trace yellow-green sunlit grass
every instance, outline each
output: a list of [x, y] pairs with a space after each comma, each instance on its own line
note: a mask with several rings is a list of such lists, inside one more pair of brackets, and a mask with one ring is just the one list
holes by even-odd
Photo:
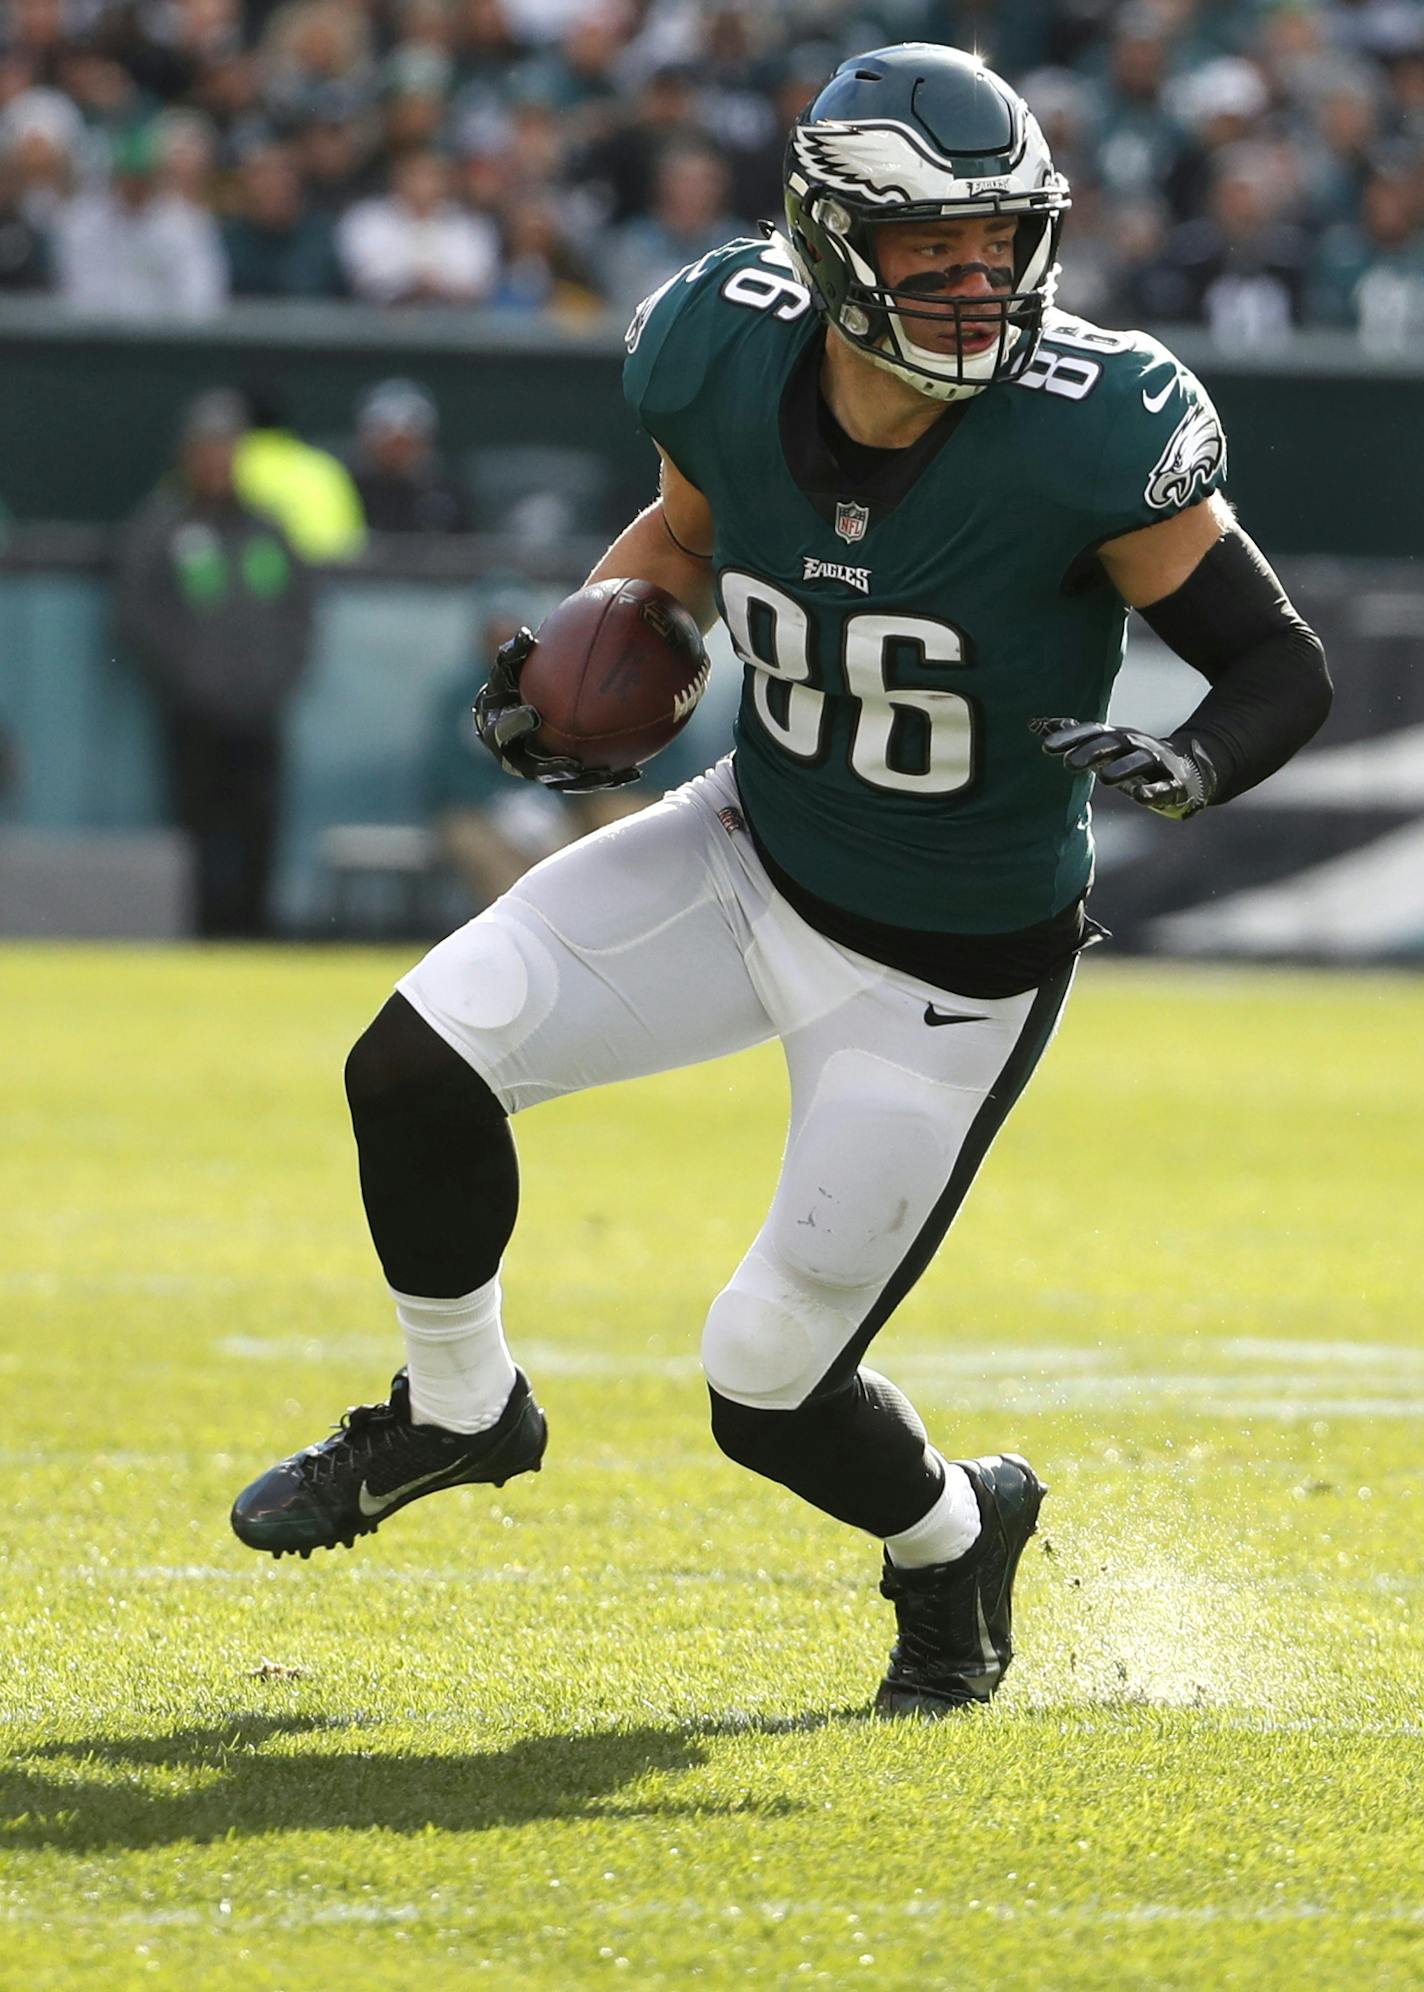
[[761, 1219], [780, 1155], [783, 1088], [776, 1050], [535, 1111], [520, 1125], [526, 1212], [506, 1273], [510, 1333], [549, 1410], [553, 1442], [541, 1476], [421, 1501], [351, 1552], [277, 1564], [241, 1549], [225, 1520], [234, 1490], [278, 1455], [320, 1435], [346, 1403], [381, 1395], [400, 1353], [361, 1217], [340, 1083], [341, 1057], [402, 964], [388, 955], [11, 949], [0, 955], [0, 1355], [4, 1376], [0, 1986], [211, 1988], [728, 1985], [1375, 1988], [1424, 1984], [1424, 1463], [1423, 984], [1405, 979], [1221, 974], [1087, 962], [1060, 1038], [998, 1144], [947, 1248], [875, 1349], [950, 1451], [1025, 1450], [1053, 1488], [1018, 1591], [1019, 1656], [993, 1711], [938, 1725], [875, 1726], [863, 1717], [889, 1642], [875, 1549], [715, 1453], [694, 1355], [703, 1311]]

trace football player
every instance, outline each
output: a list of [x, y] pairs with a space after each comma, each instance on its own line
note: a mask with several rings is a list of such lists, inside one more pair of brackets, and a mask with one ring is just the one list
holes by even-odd
[[[538, 1468], [547, 1426], [502, 1334], [499, 1267], [515, 1221], [518, 1178], [508, 1116], [541, 1099], [782, 1039], [791, 1079], [791, 1125], [780, 1182], [765, 1224], [709, 1311], [701, 1341], [715, 1437], [725, 1454], [883, 1544], [882, 1580], [899, 1631], [876, 1708], [929, 1715], [989, 1700], [1009, 1665], [1011, 1585], [1044, 1488], [1016, 1455], [946, 1458], [899, 1389], [864, 1363], [872, 1340], [938, 1249], [989, 1146], [1053, 1036], [1089, 922], [1093, 781], [1183, 822], [1258, 783], [1312, 736], [1329, 704], [1323, 652], [1221, 496], [1226, 450], [1217, 414], [1196, 379], [1154, 338], [1086, 325], [1053, 308], [1056, 259], [1069, 191], [1025, 102], [974, 56], [912, 43], [845, 63], [796, 122], [786, 154], [786, 237], [735, 241], [668, 279], [629, 327], [625, 391], [663, 457], [660, 497], [621, 534], [590, 578], [640, 577], [673, 591], [707, 628], [721, 614], [746, 670], [734, 755], [644, 813], [554, 856], [402, 978], [346, 1066], [365, 1205], [408, 1350], [387, 1402], [350, 1411], [334, 1436], [274, 1466], [237, 1499], [232, 1521], [244, 1543], [281, 1554], [350, 1540], [425, 1493]], [[1105, 723], [1130, 605], [1209, 682], [1202, 702], [1165, 738]], [[619, 785], [631, 772], [543, 761], [528, 741], [540, 718], [518, 693], [528, 631], [506, 648], [476, 710], [481, 736], [511, 773], [583, 790]]]

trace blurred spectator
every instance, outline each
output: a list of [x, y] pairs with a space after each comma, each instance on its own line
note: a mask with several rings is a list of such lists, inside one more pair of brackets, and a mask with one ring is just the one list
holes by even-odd
[[66, 15], [66, 0], [8, 0], [4, 24], [13, 56], [24, 64], [32, 82], [57, 87], [64, 56], [69, 46]]
[[590, 145], [613, 128], [622, 100], [617, 71], [626, 27], [626, 11], [611, 0], [588, 6], [568, 25], [557, 47], [544, 50], [518, 67], [517, 78], [521, 95], [547, 105], [557, 115], [565, 139], [572, 145]]
[[159, 172], [165, 190], [201, 210], [214, 206], [217, 159], [216, 132], [208, 119], [200, 113], [183, 108], [163, 112], [155, 122], [154, 136]]
[[236, 178], [233, 210], [223, 227], [223, 243], [233, 295], [302, 298], [344, 296], [345, 284], [335, 248], [332, 220], [308, 207], [291, 147], [275, 142], [254, 145], [244, 156]]
[[541, 44], [555, 41], [569, 29], [586, 7], [588, 0], [502, 0], [502, 7], [513, 34], [526, 43]]
[[565, 233], [559, 212], [550, 196], [532, 192], [511, 200], [505, 210], [501, 278], [490, 302], [503, 310], [521, 312], [544, 312], [570, 320], [586, 320], [604, 309], [588, 266]]
[[1162, 258], [1153, 271], [1144, 275], [1140, 293], [1153, 318], [1204, 323], [1223, 344], [1246, 346], [1279, 343], [1301, 316], [1307, 244], [1303, 231], [1283, 218], [1282, 187], [1264, 147], [1239, 146], [1217, 157], [1209, 214], [1179, 225], [1168, 238]]
[[1340, 75], [1321, 95], [1314, 106], [1315, 132], [1309, 150], [1305, 178], [1305, 211], [1311, 223], [1321, 228], [1356, 217], [1370, 168], [1370, 155], [1379, 134], [1378, 93], [1365, 75]]
[[672, 146], [711, 142], [699, 120], [691, 75], [681, 68], [669, 67], [654, 72], [608, 137], [593, 147], [578, 166], [578, 178], [597, 192], [607, 220], [615, 226], [647, 213], [651, 204], [660, 160]]
[[458, 479], [441, 465], [435, 451], [439, 415], [433, 398], [412, 380], [390, 379], [380, 383], [364, 396], [357, 410], [353, 474], [368, 529], [377, 533], [466, 533], [474, 523], [468, 493]]
[[29, 89], [14, 96], [0, 113], [0, 155], [12, 173], [17, 205], [34, 228], [48, 229], [73, 193], [88, 140], [81, 115], [75, 106], [57, 90]]
[[160, 7], [130, 4], [111, 9], [100, 19], [99, 37], [147, 97], [173, 104], [194, 94], [208, 71], [231, 60], [240, 52], [245, 34], [241, 0], [177, 0], [177, 4]]
[[267, 888], [278, 821], [284, 715], [307, 664], [312, 615], [311, 579], [274, 521], [247, 508], [233, 490], [233, 454], [246, 419], [238, 397], [221, 391], [201, 397], [188, 412], [173, 476], [145, 503], [126, 534], [116, 577], [119, 626], [154, 687], [162, 712], [173, 818], [192, 838], [196, 862], [198, 931], [206, 936], [251, 937], [267, 929]]
[[302, 440], [293, 430], [282, 402], [269, 386], [250, 389], [243, 402], [245, 425], [234, 454], [234, 477], [237, 493], [243, 504], [276, 520], [301, 559], [315, 563], [340, 563], [357, 557], [364, 547], [365, 527], [361, 502], [351, 475], [339, 458]]
[[454, 10], [450, 0], [400, 0], [395, 12], [395, 43], [384, 65], [386, 76], [398, 76], [410, 69], [439, 79], [439, 94], [447, 96], [454, 84], [456, 38]]
[[1188, 135], [1180, 119], [1166, 108], [1165, 92], [1173, 52], [1161, 13], [1140, 3], [1124, 10], [1110, 46], [1108, 74], [1104, 80], [1098, 112], [1096, 174], [1109, 198], [1137, 195], [1146, 186], [1158, 187], [1178, 212], [1186, 212], [1189, 202], [1175, 182], [1187, 165], [1190, 149]]
[[190, 101], [208, 120], [218, 138], [224, 162], [231, 162], [244, 147], [268, 135], [271, 128], [261, 109], [261, 69], [255, 56], [249, 51], [234, 47], [205, 64], [194, 81]]
[[150, 105], [131, 72], [97, 36], [73, 43], [62, 58], [59, 73], [63, 93], [77, 108], [89, 133], [118, 133], [141, 121]]
[[749, 225], [729, 213], [730, 174], [724, 160], [707, 147], [682, 146], [667, 153], [658, 166], [651, 214], [628, 221], [615, 233], [610, 300], [625, 316], [667, 276], [734, 237], [749, 232]]
[[702, 46], [698, 67], [700, 119], [734, 160], [738, 155], [756, 150], [770, 138], [775, 113], [766, 88], [765, 65], [767, 33], [774, 27], [764, 10], [726, 3], [709, 8], [703, 19]]
[[394, 51], [386, 66], [383, 83], [382, 142], [384, 150], [393, 160], [413, 151], [437, 146], [446, 121], [452, 65], [447, 57], [423, 43], [409, 43]]
[[458, 53], [455, 96], [452, 108], [452, 137], [462, 150], [478, 146], [480, 127], [501, 118], [508, 99], [508, 81], [526, 52], [512, 31], [501, 0], [455, 0]]
[[115, 148], [111, 184], [78, 194], [59, 212], [55, 225], [55, 248], [59, 293], [71, 308], [100, 315], [195, 321], [215, 315], [226, 296], [226, 268], [217, 226], [211, 214], [163, 186], [159, 179], [156, 134], [151, 126], [128, 133]]
[[309, 207], [334, 221], [358, 198], [374, 190], [370, 182], [374, 141], [370, 121], [364, 116], [359, 95], [337, 84], [314, 94], [292, 135], [293, 155], [301, 173]]
[[498, 239], [490, 222], [462, 211], [450, 197], [450, 175], [445, 161], [433, 152], [415, 152], [398, 161], [393, 168], [389, 195], [360, 203], [341, 219], [336, 244], [351, 288], [358, 297], [381, 304], [473, 302], [488, 293], [498, 277]]
[[1290, 112], [1293, 108], [1308, 113], [1341, 76], [1340, 52], [1333, 47], [1327, 10], [1316, 4], [1301, 4], [1278, 4], [1266, 10], [1257, 24], [1251, 56], [1259, 74], [1265, 81], [1274, 110]]
[[341, 0], [288, 0], [270, 16], [259, 49], [266, 78], [264, 98], [269, 113], [281, 127], [300, 121], [330, 85], [340, 83], [371, 97], [375, 87], [372, 27], [366, 8]]
[[1397, 172], [1376, 171], [1365, 188], [1359, 223], [1341, 223], [1327, 232], [1319, 249], [1312, 282], [1316, 318], [1322, 323], [1353, 327], [1369, 350], [1385, 353], [1418, 352], [1424, 344], [1424, 232], [1421, 228], [1421, 194], [1418, 180]]
[[802, 110], [812, 100], [835, 65], [837, 50], [821, 42], [801, 43], [762, 72], [770, 92], [770, 126], [761, 143], [737, 151], [732, 160], [732, 199], [737, 212], [752, 220], [781, 219], [784, 199], [783, 173], [787, 132]]
[[1253, 142], [1264, 145], [1271, 136], [1268, 121], [1270, 94], [1259, 66], [1244, 57], [1221, 56], [1185, 73], [1169, 93], [1169, 105], [1185, 124], [1190, 136], [1173, 168], [1162, 178], [1162, 190], [1176, 215], [1198, 216], [1211, 205], [1220, 159], [1230, 151]]
[[48, 257], [43, 239], [25, 216], [20, 205], [18, 179], [4, 159], [0, 157], [0, 295], [46, 288], [49, 275]]

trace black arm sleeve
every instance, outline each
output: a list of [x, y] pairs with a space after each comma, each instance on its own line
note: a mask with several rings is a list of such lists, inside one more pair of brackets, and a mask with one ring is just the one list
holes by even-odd
[[1200, 743], [1218, 777], [1210, 800], [1221, 804], [1262, 781], [1295, 754], [1319, 730], [1330, 708], [1332, 690], [1322, 644], [1291, 604], [1273, 570], [1245, 533], [1233, 524], [1176, 591], [1139, 611], [1162, 641], [1210, 681], [1211, 691], [1169, 741], [1185, 753]]

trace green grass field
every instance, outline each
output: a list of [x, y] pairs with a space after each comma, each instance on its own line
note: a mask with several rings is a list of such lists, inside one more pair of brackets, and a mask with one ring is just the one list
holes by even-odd
[[351, 1552], [279, 1564], [241, 1549], [225, 1519], [234, 1490], [279, 1454], [318, 1436], [347, 1402], [381, 1395], [400, 1353], [360, 1214], [340, 1086], [341, 1057], [402, 964], [388, 955], [11, 949], [0, 955], [0, 1293], [5, 1381], [0, 1985], [236, 1988], [732, 1984], [885, 1986], [1375, 1988], [1424, 1985], [1424, 1515], [1421, 1168], [1424, 1144], [1424, 981], [1146, 971], [1088, 961], [1061, 1037], [1001, 1140], [941, 1258], [876, 1347], [948, 1450], [1024, 1449], [1053, 1488], [1018, 1586], [1019, 1658], [993, 1711], [935, 1725], [874, 1725], [863, 1717], [889, 1642], [875, 1548], [722, 1461], [707, 1435], [695, 1351], [704, 1310], [761, 1218], [779, 1159], [784, 1088], [775, 1051], [539, 1110], [521, 1124], [526, 1216], [507, 1273], [509, 1329], [551, 1415], [552, 1449], [540, 1478], [424, 1501]]

